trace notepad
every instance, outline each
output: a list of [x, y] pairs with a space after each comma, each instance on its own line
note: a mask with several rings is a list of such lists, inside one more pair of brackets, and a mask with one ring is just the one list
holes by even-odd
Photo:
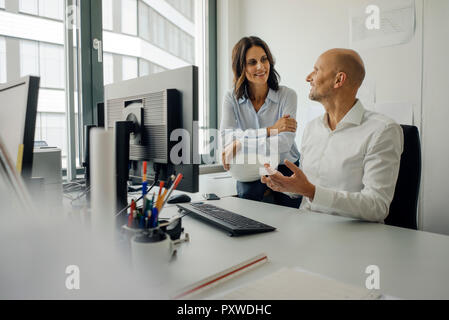
[[217, 273], [213, 275], [207, 277], [193, 284], [188, 286], [173, 294], [172, 299], [190, 299], [200, 293], [211, 288], [216, 286], [221, 283], [261, 265], [267, 262], [269, 257], [264, 253], [260, 254], [231, 267]]
[[363, 300], [378, 299], [382, 296], [378, 290], [369, 290], [363, 287], [358, 287], [302, 270], [298, 268], [283, 268], [267, 276], [257, 280], [247, 285], [240, 287], [220, 296], [220, 299], [227, 300], [247, 300], [251, 299], [258, 300], [275, 300], [279, 299], [286, 300], [343, 300], [347, 299], [354, 300]]

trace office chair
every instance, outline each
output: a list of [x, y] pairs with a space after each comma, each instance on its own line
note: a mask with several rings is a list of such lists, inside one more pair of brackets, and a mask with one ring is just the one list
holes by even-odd
[[417, 126], [401, 125], [404, 136], [404, 148], [401, 156], [399, 172], [393, 199], [390, 206], [389, 214], [385, 220], [385, 224], [404, 228], [417, 229], [417, 209], [421, 172], [421, 152], [419, 135]]

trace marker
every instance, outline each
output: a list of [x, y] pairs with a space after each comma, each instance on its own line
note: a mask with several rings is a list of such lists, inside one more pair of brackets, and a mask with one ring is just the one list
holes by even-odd
[[156, 204], [156, 206], [159, 212], [160, 212], [166, 195], [168, 191], [168, 189], [165, 189], [163, 193], [159, 199], [158, 200]]
[[173, 191], [174, 190], [176, 189], [181, 180], [182, 180], [183, 176], [181, 173], [179, 173], [176, 178], [173, 184], [168, 193], [166, 198], [164, 200], [160, 209], [160, 212], [167, 201]]
[[158, 200], [160, 195], [165, 183], [166, 182], [162, 181], [160, 183], [158, 195], [157, 201]]
[[131, 211], [128, 217], [128, 225], [127, 223], [128, 227], [132, 228], [130, 227], [132, 227], [133, 218], [133, 214]]
[[147, 177], [147, 161], [144, 161], [143, 164], [143, 171], [142, 182], [145, 182]]
[[134, 199], [132, 199], [130, 212], [134, 219], [136, 216], [135, 211], [136, 207], [136, 203], [135, 203]]
[[156, 226], [155, 223], [158, 213], [158, 211], [156, 207], [155, 206], [152, 210], [152, 214], [150, 220], [150, 227], [153, 228]]
[[142, 184], [142, 189], [143, 205], [143, 209], [142, 207], [143, 213], [145, 212], [146, 198], [147, 186], [148, 182], [146, 181], [145, 180]]
[[144, 216], [141, 216], [140, 221], [140, 225], [138, 225], [142, 228], [144, 228]]

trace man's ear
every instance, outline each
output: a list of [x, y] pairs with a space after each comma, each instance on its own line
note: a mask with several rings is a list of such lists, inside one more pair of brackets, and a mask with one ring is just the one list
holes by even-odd
[[335, 77], [334, 88], [339, 88], [343, 85], [347, 78], [347, 76], [345, 72], [338, 72]]

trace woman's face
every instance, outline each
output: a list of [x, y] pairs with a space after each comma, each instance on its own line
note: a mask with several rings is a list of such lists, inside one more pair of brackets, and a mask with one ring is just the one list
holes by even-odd
[[248, 81], [255, 84], [263, 84], [267, 83], [269, 75], [270, 69], [270, 64], [266, 53], [264, 49], [258, 46], [253, 46], [247, 51], [246, 56], [246, 60], [245, 75]]

